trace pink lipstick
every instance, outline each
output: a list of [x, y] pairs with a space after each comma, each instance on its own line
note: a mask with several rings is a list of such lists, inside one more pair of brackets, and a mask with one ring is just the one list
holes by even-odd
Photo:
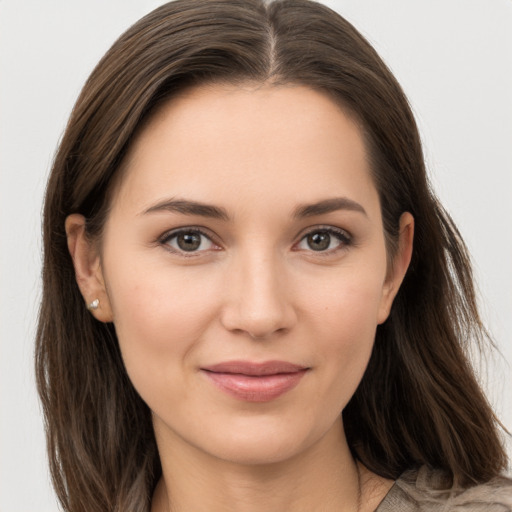
[[260, 363], [254, 363], [243, 361], [230, 361], [202, 368], [202, 372], [220, 389], [233, 397], [250, 402], [265, 402], [273, 400], [294, 388], [300, 381], [307, 371], [307, 367], [281, 361], [271, 361]]

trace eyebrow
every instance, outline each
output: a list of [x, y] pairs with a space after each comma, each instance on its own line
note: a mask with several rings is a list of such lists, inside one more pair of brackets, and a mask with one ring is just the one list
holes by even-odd
[[165, 211], [178, 213], [188, 215], [194, 215], [222, 220], [226, 221], [229, 220], [229, 216], [224, 208], [219, 207], [212, 205], [194, 201], [178, 199], [171, 199], [162, 201], [154, 205], [144, 211], [143, 214]]
[[[162, 201], [150, 207], [142, 212], [144, 214], [166, 211], [189, 215], [194, 215], [228, 221], [230, 218], [227, 212], [224, 208], [200, 202], [182, 199], [171, 199]], [[294, 209], [293, 217], [300, 219], [330, 213], [341, 210], [347, 210], [361, 213], [366, 216], [368, 216], [363, 206], [355, 201], [345, 197], [337, 197], [324, 200], [311, 204], [300, 205]]]
[[347, 210], [361, 213], [367, 217], [367, 212], [361, 204], [351, 199], [344, 197], [340, 197], [336, 198], [332, 198], [320, 201], [312, 204], [300, 205], [294, 210], [294, 218], [305, 218], [334, 212], [340, 210]]

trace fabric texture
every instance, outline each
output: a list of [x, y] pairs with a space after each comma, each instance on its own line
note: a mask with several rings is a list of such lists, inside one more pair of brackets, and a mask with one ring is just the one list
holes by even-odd
[[506, 477], [498, 477], [486, 483], [465, 489], [457, 489], [452, 487], [451, 480], [443, 471], [430, 469], [424, 466], [419, 469], [405, 472], [394, 484], [375, 512], [493, 512], [512, 512], [512, 480]]

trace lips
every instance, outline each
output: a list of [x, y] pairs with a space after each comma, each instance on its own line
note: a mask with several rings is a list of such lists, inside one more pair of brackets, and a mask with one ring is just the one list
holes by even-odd
[[255, 363], [243, 361], [229, 361], [202, 368], [202, 373], [220, 390], [237, 399], [252, 402], [267, 402], [275, 399], [297, 386], [309, 368], [283, 361], [271, 361], [260, 363]]

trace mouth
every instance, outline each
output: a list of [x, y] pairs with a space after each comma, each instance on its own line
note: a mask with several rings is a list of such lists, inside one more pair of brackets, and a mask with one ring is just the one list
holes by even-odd
[[251, 402], [267, 402], [275, 399], [291, 390], [298, 385], [302, 378], [310, 368], [283, 361], [271, 361], [260, 363], [255, 363], [243, 361], [230, 361], [201, 368], [202, 373], [219, 389], [229, 395], [240, 400]]

